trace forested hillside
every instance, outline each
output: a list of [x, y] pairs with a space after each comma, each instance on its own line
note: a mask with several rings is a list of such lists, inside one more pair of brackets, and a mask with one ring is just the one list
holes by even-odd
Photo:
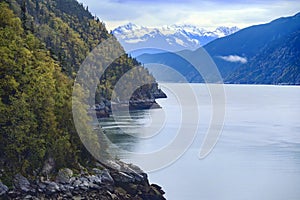
[[36, 170], [41, 168], [45, 160], [51, 157], [56, 158], [57, 167], [66, 166], [72, 166], [82, 158], [85, 158], [81, 154], [84, 150], [74, 129], [71, 119], [71, 103], [70, 101], [72, 80], [61, 72], [61, 68], [58, 64], [51, 56], [50, 52], [46, 50], [45, 45], [29, 32], [26, 32], [22, 27], [22, 22], [5, 3], [0, 3], [0, 33], [0, 70], [0, 92], [1, 96], [0, 107], [0, 149], [1, 153], [0, 167], [5, 170], [6, 177], [1, 177], [4, 181], [16, 172], [21, 172], [31, 174]]
[[[91, 15], [89, 11], [75, 0], [6, 0], [0, 2], [0, 94], [1, 98], [0, 105], [0, 169], [4, 173], [0, 173], [0, 180], [8, 182], [12, 175], [18, 172], [34, 176], [46, 173], [43, 169], [45, 161], [54, 160], [55, 166], [49, 173], [55, 173], [57, 169], [64, 167], [77, 168], [81, 164], [85, 165], [93, 160], [80, 141], [75, 129], [72, 118], [72, 107], [71, 103], [72, 88], [77, 71], [88, 53], [102, 41], [113, 36], [108, 33], [104, 25], [98, 18]], [[114, 84], [127, 71], [140, 64], [125, 53], [114, 62], [101, 79], [102, 86], [99, 84], [96, 102], [110, 98]], [[140, 79], [146, 79], [153, 83], [140, 89], [138, 93], [139, 98], [150, 98], [152, 92], [158, 91], [154, 78], [147, 71], [146, 76], [135, 78]], [[75, 104], [83, 109], [87, 109], [81, 104]], [[86, 137], [96, 137], [92, 135]]]
[[232, 83], [255, 84], [292, 84], [299, 85], [300, 83], [300, 30], [295, 32], [287, 37], [270, 44], [266, 45], [266, 47], [262, 48], [259, 54], [249, 60], [247, 64], [243, 65], [227, 77], [225, 81]]
[[43, 41], [51, 53], [53, 58], [61, 63], [63, 69], [69, 76], [74, 76], [78, 68], [88, 52], [91, 50], [103, 40], [107, 39], [110, 35], [105, 28], [104, 24], [90, 14], [84, 7], [74, 0], [61, 0], [57, 1], [53, 0], [7, 0], [7, 1], [16, 14], [22, 21], [22, 26], [26, 32], [30, 32]]

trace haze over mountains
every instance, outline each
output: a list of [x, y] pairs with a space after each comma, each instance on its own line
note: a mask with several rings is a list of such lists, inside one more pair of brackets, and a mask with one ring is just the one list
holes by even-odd
[[174, 52], [186, 49], [194, 50], [210, 42], [215, 39], [229, 35], [239, 30], [239, 28], [235, 27], [219, 27], [213, 31], [206, 30], [192, 25], [178, 25], [164, 26], [156, 28], [152, 28], [141, 26], [136, 25], [132, 23], [128, 23], [113, 30], [112, 32], [118, 39], [125, 49], [125, 50], [130, 51], [134, 49], [147, 48], [152, 48], [161, 49]]
[[[280, 18], [266, 24], [252, 26], [241, 30], [228, 36], [217, 39], [207, 44], [203, 47], [209, 54], [217, 66], [225, 83], [260, 84], [300, 84], [300, 13], [296, 14], [295, 16]], [[204, 82], [199, 73], [188, 63], [177, 55], [170, 53], [160, 53], [158, 54], [145, 54], [138, 57], [138, 60], [143, 63], [157, 63], [167, 65], [181, 73], [190, 82]], [[200, 50], [198, 49], [194, 51], [188, 51], [180, 52], [191, 57], [198, 57]], [[169, 77], [167, 81], [178, 82], [178, 80]], [[153, 74], [162, 74], [161, 70], [158, 72], [152, 71]]]

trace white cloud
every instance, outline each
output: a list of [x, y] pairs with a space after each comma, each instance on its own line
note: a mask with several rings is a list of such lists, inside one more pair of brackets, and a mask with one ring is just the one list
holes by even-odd
[[179, 0], [172, 1], [170, 0], [102, 0], [77, 0], [89, 6], [89, 10], [106, 23], [107, 28], [111, 30], [119, 26], [129, 22], [148, 27], [155, 27], [164, 25], [179, 24], [191, 24], [199, 27], [213, 30], [214, 29], [219, 26], [238, 26], [240, 29], [251, 25], [270, 22], [272, 20], [284, 16], [290, 16], [295, 14], [300, 11], [300, 7], [299, 0], [221, 0], [185, 0], [187, 1]]
[[220, 58], [226, 61], [231, 62], [239, 62], [243, 64], [247, 63], [247, 59], [246, 57], [242, 57], [235, 55], [231, 55], [227, 56], [219, 56]]
[[144, 40], [139, 38], [137, 39], [127, 39], [126, 42], [127, 43], [133, 44], [146, 41], [147, 40]]

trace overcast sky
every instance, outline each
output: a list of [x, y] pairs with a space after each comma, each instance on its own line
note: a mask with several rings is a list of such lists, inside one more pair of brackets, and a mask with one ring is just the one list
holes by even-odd
[[131, 22], [141, 26], [156, 27], [164, 25], [181, 24], [191, 24], [202, 28], [211, 29], [211, 30], [219, 26], [237, 26], [241, 28], [256, 24], [266, 23], [274, 19], [284, 16], [290, 16], [300, 12], [300, 5], [299, 0], [171, 0], [101, 0], [77, 0], [88, 7], [91, 12], [105, 22], [107, 28], [111, 30], [121, 25]]

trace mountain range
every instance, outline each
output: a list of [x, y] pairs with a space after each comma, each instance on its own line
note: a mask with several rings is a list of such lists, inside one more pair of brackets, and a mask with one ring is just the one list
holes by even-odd
[[[230, 35], [216, 39], [205, 45], [203, 47], [209, 55], [216, 65], [225, 83], [250, 84], [300, 84], [300, 13], [293, 16], [284, 17], [274, 20], [269, 23], [252, 26], [238, 31]], [[137, 57], [139, 61], [145, 64], [150, 63], [154, 63], [166, 65], [174, 69], [180, 73], [190, 82], [203, 82], [201, 75], [194, 69], [192, 65], [178, 55], [183, 54], [191, 58], [199, 57], [202, 50], [201, 48], [193, 51], [186, 50], [182, 52], [176, 53], [167, 52], [154, 54], [144, 54]], [[162, 76], [162, 70], [155, 70], [152, 73], [159, 76], [161, 81], [172, 81], [178, 82], [178, 80], [168, 77], [164, 80]]]
[[182, 50], [187, 49], [194, 50], [214, 40], [231, 34], [239, 30], [239, 28], [235, 27], [219, 27], [212, 31], [207, 30], [191, 25], [176, 25], [164, 26], [155, 28], [151, 28], [143, 26], [139, 26], [132, 23], [128, 23], [128, 24], [118, 27], [111, 32], [115, 35], [127, 52], [137, 49], [160, 49], [173, 52]]

